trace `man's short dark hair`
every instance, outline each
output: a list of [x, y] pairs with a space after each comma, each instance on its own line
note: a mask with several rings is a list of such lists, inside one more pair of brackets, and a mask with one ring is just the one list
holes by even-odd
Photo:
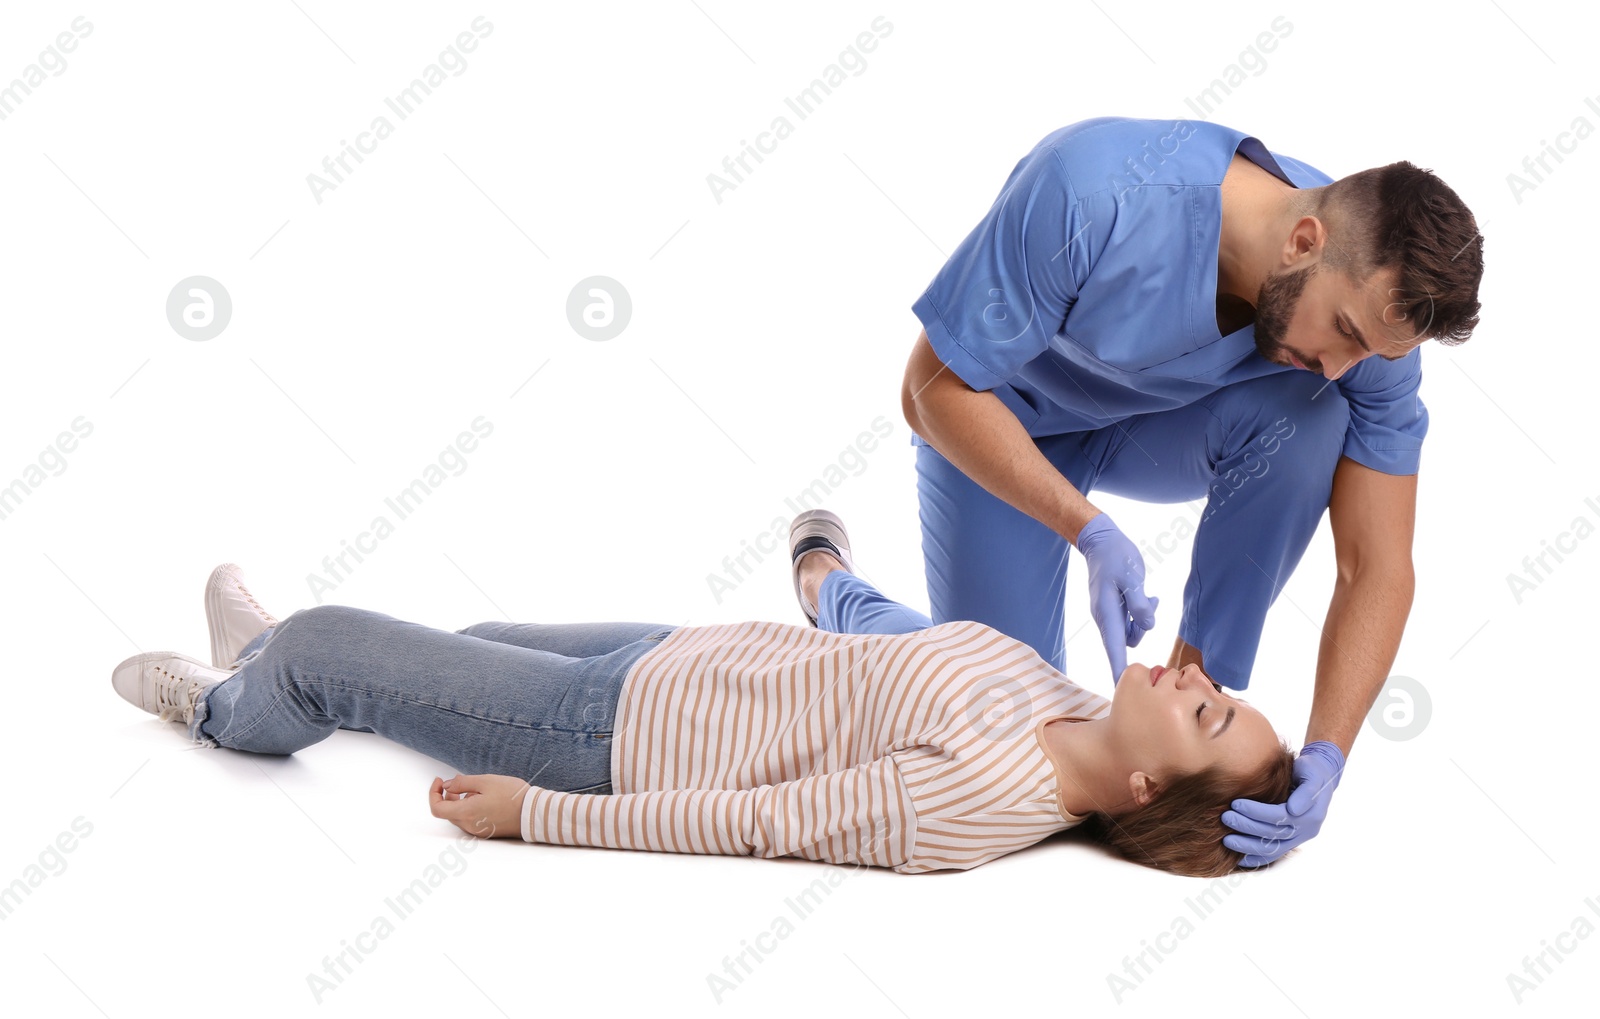
[[1479, 320], [1478, 288], [1482, 274], [1482, 238], [1472, 213], [1452, 189], [1430, 171], [1403, 160], [1348, 175], [1316, 190], [1316, 208], [1308, 211], [1322, 219], [1330, 235], [1322, 258], [1330, 268], [1341, 271], [1358, 286], [1366, 285], [1377, 272], [1397, 272], [1389, 303], [1398, 306], [1398, 314], [1384, 314], [1386, 322], [1403, 314], [1418, 339], [1433, 338], [1448, 346], [1467, 341]]

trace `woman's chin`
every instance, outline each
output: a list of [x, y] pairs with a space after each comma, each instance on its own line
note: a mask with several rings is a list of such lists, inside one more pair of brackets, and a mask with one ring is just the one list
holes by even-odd
[[1128, 664], [1118, 679], [1116, 684], [1118, 688], [1130, 683], [1143, 683], [1148, 685], [1150, 681], [1151, 667], [1140, 663], [1134, 662]]

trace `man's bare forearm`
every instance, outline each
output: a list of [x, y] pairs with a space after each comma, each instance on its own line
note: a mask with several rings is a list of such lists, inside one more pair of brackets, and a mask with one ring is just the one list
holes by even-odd
[[909, 426], [963, 473], [997, 498], [1051, 528], [1075, 545], [1079, 530], [1099, 512], [1044, 456], [1013, 412], [991, 391], [974, 391], [935, 359], [924, 336], [909, 368], [903, 404]]
[[1312, 710], [1304, 741], [1324, 740], [1336, 744], [1347, 758], [1361, 726], [1383, 686], [1395, 659], [1412, 602], [1414, 579], [1410, 571], [1402, 567], [1379, 566], [1340, 577], [1335, 586], [1320, 643]]

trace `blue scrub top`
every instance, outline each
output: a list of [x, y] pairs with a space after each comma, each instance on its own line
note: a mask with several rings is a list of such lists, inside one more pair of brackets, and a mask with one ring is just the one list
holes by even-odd
[[[1070, 124], [1044, 137], [1015, 167], [985, 218], [969, 233], [912, 306], [939, 358], [974, 390], [993, 390], [1034, 437], [1098, 429], [1134, 416], [1184, 406], [1223, 386], [1294, 368], [1268, 362], [1255, 349], [1253, 324], [1222, 337], [1216, 326], [1217, 261], [1221, 229], [1221, 182], [1236, 151], [1295, 187], [1318, 187], [1333, 181], [1318, 169], [1268, 150], [1257, 138], [1212, 122], [1099, 117]], [[1397, 361], [1365, 358], [1336, 381], [1352, 411], [1342, 454], [1390, 475], [1416, 474], [1429, 416], [1419, 395], [1421, 345]], [[927, 443], [913, 432], [913, 445]]]

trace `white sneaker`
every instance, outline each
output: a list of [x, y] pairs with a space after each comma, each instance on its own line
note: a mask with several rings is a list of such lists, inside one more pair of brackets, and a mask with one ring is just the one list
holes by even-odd
[[192, 722], [197, 701], [209, 688], [230, 677], [231, 673], [211, 667], [197, 660], [171, 652], [143, 652], [124, 661], [113, 671], [112, 684], [117, 693], [132, 704], [167, 721], [179, 720], [187, 725]]
[[259, 604], [244, 584], [241, 568], [234, 563], [225, 563], [213, 569], [205, 589], [205, 607], [210, 637], [212, 666], [228, 670], [238, 659], [241, 651], [257, 636], [268, 627], [277, 625], [278, 621]]

